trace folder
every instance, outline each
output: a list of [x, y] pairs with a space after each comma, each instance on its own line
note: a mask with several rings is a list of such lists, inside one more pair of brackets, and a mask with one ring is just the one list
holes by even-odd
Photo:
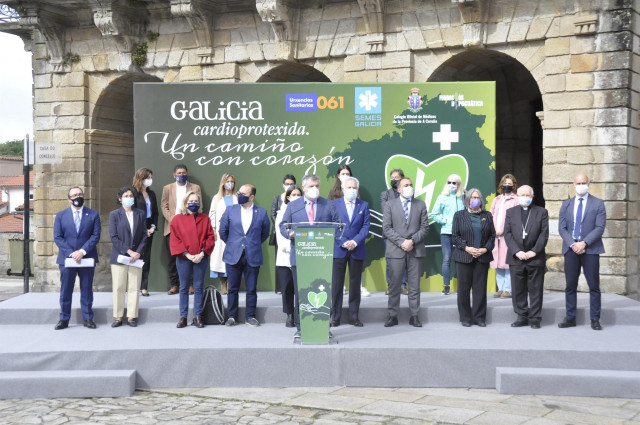
[[65, 268], [78, 268], [91, 267], [95, 267], [95, 260], [92, 258], [85, 258], [81, 259], [80, 263], [77, 263], [74, 259], [69, 257], [65, 259]]
[[142, 268], [144, 264], [143, 260], [139, 259], [132, 263], [130, 262], [132, 258], [124, 255], [118, 255], [117, 259], [117, 263], [138, 268]]

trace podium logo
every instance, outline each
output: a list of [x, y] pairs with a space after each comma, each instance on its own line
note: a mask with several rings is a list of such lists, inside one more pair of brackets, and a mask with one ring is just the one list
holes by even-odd
[[309, 302], [314, 308], [318, 308], [324, 305], [327, 299], [327, 293], [325, 292], [316, 293], [314, 292], [309, 292], [308, 294], [308, 298]]
[[382, 102], [381, 101], [381, 87], [355, 87], [355, 96], [356, 100], [355, 105], [355, 114], [380, 114]]

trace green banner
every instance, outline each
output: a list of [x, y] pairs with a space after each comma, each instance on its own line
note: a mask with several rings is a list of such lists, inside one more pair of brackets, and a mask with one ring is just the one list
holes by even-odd
[[[348, 164], [361, 183], [360, 197], [370, 203], [371, 212], [371, 233], [366, 242], [367, 255], [363, 283], [369, 290], [384, 291], [386, 286], [380, 193], [389, 188], [389, 170], [400, 167], [413, 181], [417, 198], [425, 201], [430, 211], [449, 174], [460, 174], [465, 187], [478, 187], [490, 203], [495, 191], [495, 82], [434, 83], [372, 83], [368, 84], [306, 83], [215, 84], [211, 83], [136, 83], [134, 87], [135, 167], [150, 167], [154, 173], [154, 188], [160, 201], [162, 186], [173, 181], [172, 172], [175, 164], [185, 163], [189, 170], [189, 179], [202, 187], [206, 212], [213, 196], [217, 193], [221, 175], [226, 172], [234, 174], [238, 185], [251, 182], [257, 189], [256, 203], [269, 210], [274, 196], [283, 192], [282, 181], [285, 174], [295, 174], [299, 184], [306, 173], [316, 173], [321, 179], [320, 196], [326, 196], [336, 181], [336, 170], [342, 164]], [[442, 290], [440, 234], [440, 226], [431, 222], [421, 287], [424, 292]], [[164, 223], [162, 217], [153, 245], [150, 284], [152, 290], [166, 290], [166, 251], [161, 236]], [[257, 289], [264, 291], [274, 289], [275, 250], [264, 243], [264, 261]]]
[[334, 236], [335, 232], [333, 228], [299, 227], [295, 229], [295, 248], [301, 335], [301, 344], [327, 344], [329, 340], [329, 331], [331, 300], [331, 289], [333, 258]]

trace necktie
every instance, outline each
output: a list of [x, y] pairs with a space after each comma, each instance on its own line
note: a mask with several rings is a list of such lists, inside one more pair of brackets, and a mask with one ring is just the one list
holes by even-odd
[[80, 224], [80, 211], [74, 211], [75, 215], [74, 222], [77, 234], [79, 232]]
[[583, 211], [583, 198], [580, 198], [575, 219], [573, 235], [573, 238], [576, 240], [580, 239], [581, 233], [581, 226]]
[[307, 214], [308, 216], [308, 222], [311, 224], [315, 223], [314, 222], [314, 201], [310, 201], [309, 209]]
[[404, 202], [403, 200], [403, 206], [405, 218], [406, 223], [408, 224], [409, 218], [409, 211], [408, 206], [409, 200], [405, 200]]
[[353, 220], [352, 219], [353, 213], [353, 202], [349, 202], [347, 203], [348, 207], [347, 209], [348, 213], [349, 221]]

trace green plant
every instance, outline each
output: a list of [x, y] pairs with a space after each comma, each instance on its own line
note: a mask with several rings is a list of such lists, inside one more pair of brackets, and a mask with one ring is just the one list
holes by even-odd
[[64, 66], [79, 62], [81, 57], [77, 54], [69, 52], [67, 52], [63, 57], [63, 62], [62, 62]]
[[147, 39], [151, 42], [152, 42], [158, 39], [159, 35], [159, 32], [147, 31]]
[[132, 63], [137, 66], [141, 67], [145, 65], [147, 60], [147, 56], [148, 46], [146, 42], [141, 43], [137, 43], [133, 45], [131, 54], [132, 56]]

